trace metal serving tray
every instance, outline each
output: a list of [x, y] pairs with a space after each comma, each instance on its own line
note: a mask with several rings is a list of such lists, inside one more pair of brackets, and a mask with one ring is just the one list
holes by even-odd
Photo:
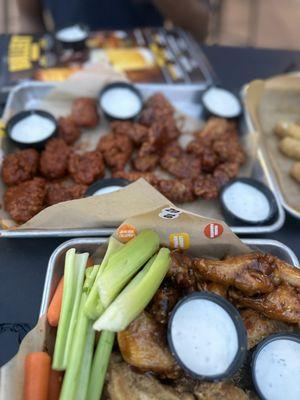
[[[56, 288], [59, 280], [63, 274], [64, 266], [64, 260], [66, 252], [71, 248], [75, 248], [79, 252], [86, 252], [93, 254], [99, 246], [107, 243], [108, 238], [76, 238], [62, 243], [52, 254], [49, 260], [45, 281], [41, 306], [40, 311], [40, 316], [46, 313], [50, 302]], [[252, 249], [253, 249], [272, 254], [289, 263], [299, 268], [299, 263], [296, 255], [291, 249], [279, 241], [264, 239], [242, 239], [243, 243], [247, 244]]]
[[[145, 98], [159, 90], [163, 92], [170, 100], [176, 108], [186, 114], [197, 118], [201, 118], [201, 97], [205, 87], [202, 85], [189, 84], [183, 85], [163, 85], [159, 86], [156, 84], [138, 84], [137, 86], [141, 91]], [[257, 154], [251, 165], [251, 176], [265, 183], [274, 193], [277, 205], [278, 211], [276, 218], [266, 225], [258, 226], [231, 226], [232, 231], [238, 234], [260, 234], [274, 232], [280, 229], [284, 222], [285, 216], [283, 209], [280, 202], [274, 182], [267, 168], [263, 155], [258, 148]], [[26, 109], [31, 109], [37, 107], [39, 101], [45, 97], [55, 85], [50, 83], [30, 82], [26, 82], [14, 88], [10, 94], [3, 115], [3, 120], [8, 120], [11, 116], [20, 111]], [[0, 237], [48, 237], [59, 236], [63, 237], [92, 236], [105, 236], [111, 234], [114, 229], [113, 228], [85, 229], [72, 230], [68, 229], [62, 230], [25, 230], [21, 231], [9, 230], [0, 230]], [[250, 141], [254, 138], [254, 134], [249, 131], [245, 120], [242, 119], [240, 130], [243, 137]], [[211, 216], [203, 214], [205, 216], [215, 218], [222, 218], [221, 211], [219, 216], [215, 215]]]

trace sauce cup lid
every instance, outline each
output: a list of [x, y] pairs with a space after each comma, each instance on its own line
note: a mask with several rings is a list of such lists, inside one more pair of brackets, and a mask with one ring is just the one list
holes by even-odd
[[[140, 113], [142, 109], [143, 105], [143, 97], [141, 93], [137, 87], [130, 83], [121, 81], [117, 81], [119, 82], [115, 82], [105, 85], [103, 88], [100, 92], [99, 97], [99, 105], [106, 118], [111, 121], [116, 120], [124, 121], [129, 120], [134, 120]], [[121, 88], [127, 89], [134, 93], [136, 96], [140, 104], [139, 107], [138, 111], [134, 113], [127, 117], [124, 117], [111, 114], [108, 110], [106, 110], [102, 103], [103, 97], [107, 92], [116, 88]]]
[[[91, 185], [88, 188], [85, 194], [85, 197], [87, 197], [95, 195], [97, 191], [107, 188], [115, 186], [122, 188], [126, 186], [130, 183], [129, 181], [123, 178], [108, 178], [106, 179], [102, 179], [95, 182]], [[118, 190], [120, 189], [115, 189]]]
[[[235, 374], [245, 361], [247, 353], [247, 335], [241, 315], [235, 307], [227, 300], [223, 297], [211, 292], [193, 292], [193, 293], [185, 297], [178, 302], [172, 311], [169, 319], [167, 335], [168, 343], [172, 354], [180, 366], [191, 376], [196, 379], [210, 381], [217, 381], [229, 378]], [[174, 317], [181, 306], [186, 303], [197, 299], [210, 301], [221, 307], [229, 316], [231, 318], [236, 330], [238, 342], [238, 347], [236, 355], [231, 363], [224, 373], [212, 375], [201, 375], [190, 369], [185, 365], [179, 356], [175, 348], [172, 336], [172, 329]]]
[[[30, 110], [21, 111], [10, 118], [6, 125], [5, 129], [8, 136], [11, 142], [12, 142], [17, 146], [21, 148], [26, 148], [33, 147], [37, 149], [42, 149], [47, 141], [51, 138], [56, 134], [58, 128], [58, 124], [56, 118], [51, 114], [43, 110], [35, 109]], [[33, 115], [37, 115], [47, 119], [53, 122], [54, 128], [52, 132], [45, 138], [37, 141], [29, 142], [24, 142], [16, 140], [12, 136], [12, 132], [15, 125], [24, 119]]]
[[273, 334], [269, 336], [260, 342], [257, 346], [255, 350], [252, 355], [251, 368], [252, 380], [255, 388], [257, 392], [261, 399], [262, 400], [270, 400], [265, 397], [262, 392], [256, 376], [255, 370], [257, 359], [262, 349], [264, 348], [271, 343], [278, 340], [288, 340], [299, 343], [300, 345], [300, 335], [295, 333], [276, 333], [278, 334]]
[[[222, 212], [224, 216], [226, 222], [232, 225], [263, 225], [269, 222], [274, 219], [278, 212], [278, 208], [276, 200], [274, 195], [272, 191], [263, 183], [253, 178], [242, 177], [230, 180], [227, 184], [222, 187], [220, 194], [220, 200]], [[262, 219], [254, 220], [250, 220], [241, 217], [237, 215], [230, 209], [226, 203], [225, 198], [225, 192], [233, 185], [239, 182], [244, 183], [257, 189], [265, 195], [269, 204], [269, 212], [266, 218]]]

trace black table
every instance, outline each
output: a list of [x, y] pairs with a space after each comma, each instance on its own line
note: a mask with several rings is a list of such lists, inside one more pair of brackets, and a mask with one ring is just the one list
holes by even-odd
[[[38, 316], [48, 259], [55, 248], [68, 238], [57, 239], [0, 239], [0, 323], [23, 323], [27, 329], [35, 325]], [[211, 46], [204, 46], [204, 51], [223, 85], [232, 90], [238, 91], [243, 84], [253, 79], [267, 77], [292, 70], [300, 67], [300, 52], [273, 50]], [[297, 245], [300, 229], [300, 221], [288, 216], [285, 225], [279, 232], [266, 236], [280, 241], [291, 247], [300, 259], [300, 249]], [[18, 333], [8, 332], [0, 335], [0, 365], [4, 364], [18, 350]]]

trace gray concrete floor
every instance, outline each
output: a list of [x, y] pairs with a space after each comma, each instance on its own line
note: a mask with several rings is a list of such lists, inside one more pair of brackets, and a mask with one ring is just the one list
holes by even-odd
[[[223, 4], [223, 10], [221, 14], [221, 21], [219, 29], [214, 35], [210, 35], [209, 41], [216, 43], [230, 45], [251, 45], [257, 47], [284, 48], [289, 49], [300, 49], [299, 39], [300, 33], [300, 0], [221, 0]], [[8, 28], [9, 32], [20, 32], [20, 20], [16, 5], [16, 0], [0, 0], [0, 33], [4, 32], [4, 1], [7, 2], [9, 11]]]

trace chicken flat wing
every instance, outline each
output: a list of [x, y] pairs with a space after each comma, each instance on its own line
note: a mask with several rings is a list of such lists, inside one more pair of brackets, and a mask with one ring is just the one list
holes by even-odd
[[250, 296], [255, 294], [264, 293], [270, 293], [280, 282], [277, 271], [276, 265], [274, 262], [274, 257], [266, 255], [253, 253], [253, 254], [231, 257], [221, 261], [197, 258], [193, 262], [194, 270], [197, 277], [198, 278], [222, 284], [226, 286], [233, 286]]
[[156, 321], [163, 325], [165, 325], [168, 323], [169, 315], [172, 310], [176, 304], [180, 299], [182, 295], [181, 291], [173, 286], [168, 282], [164, 282], [156, 293], [151, 303], [150, 310], [149, 311]]
[[281, 285], [271, 292], [271, 293], [256, 297], [246, 297], [240, 292], [233, 289], [229, 290], [229, 295], [232, 300], [236, 302], [239, 306], [248, 307], [260, 312], [269, 318], [289, 323], [300, 324], [300, 295], [296, 288], [286, 285]]
[[276, 333], [293, 331], [294, 329], [293, 327], [282, 322], [278, 321], [272, 320], [253, 310], [249, 309], [241, 310], [241, 314], [246, 330], [247, 330], [248, 350], [252, 348], [265, 338], [270, 335]]
[[300, 289], [300, 269], [292, 266], [285, 262], [277, 258], [276, 259], [276, 264], [279, 271], [280, 277], [283, 282], [291, 285], [295, 287]]
[[113, 356], [112, 358], [109, 369], [107, 390], [110, 400], [186, 400], [193, 400], [194, 398], [192, 394], [183, 393], [179, 393], [173, 388], [167, 385], [163, 385], [153, 377], [148, 375], [135, 373], [125, 362], [116, 362]]
[[194, 392], [194, 396], [195, 396], [197, 400], [249, 400], [249, 396], [241, 389], [235, 386], [231, 383], [226, 382], [222, 382], [212, 383], [204, 382], [199, 384], [196, 388]]
[[165, 341], [164, 331], [161, 325], [157, 322], [148, 314], [143, 312], [136, 320], [132, 322], [126, 330], [118, 333], [118, 342], [121, 353], [125, 361], [129, 364], [139, 369], [144, 372], [153, 372], [158, 374], [163, 377], [167, 377], [173, 379], [179, 376], [181, 371], [170, 352]]
[[197, 284], [196, 280], [192, 266], [193, 266], [191, 258], [177, 251], [171, 251], [171, 262], [170, 267], [166, 276], [171, 279], [171, 281], [175, 283], [178, 287], [187, 289], [191, 291], [197, 290]]

